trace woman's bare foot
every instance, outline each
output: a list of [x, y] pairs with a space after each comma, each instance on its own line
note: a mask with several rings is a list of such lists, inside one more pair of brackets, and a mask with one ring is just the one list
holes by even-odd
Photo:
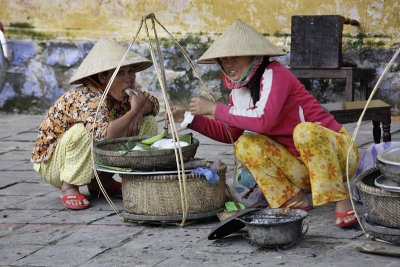
[[335, 211], [336, 209], [336, 225], [339, 227], [347, 227], [355, 224], [357, 221], [353, 208], [351, 204], [350, 199], [344, 199], [346, 200], [337, 201]]
[[312, 204], [308, 197], [307, 196], [303, 191], [298, 191], [300, 192], [284, 203], [281, 207], [284, 208], [286, 207], [291, 208], [302, 209], [307, 211], [311, 209], [312, 209]]
[[69, 197], [72, 196], [77, 196], [81, 195], [79, 191], [79, 187], [75, 185], [69, 184], [65, 182], [63, 182], [63, 184], [60, 191], [61, 191], [60, 197], [65, 205], [69, 207], [69, 208], [74, 207], [80, 207], [87, 206], [91, 203], [85, 198], [79, 197]]

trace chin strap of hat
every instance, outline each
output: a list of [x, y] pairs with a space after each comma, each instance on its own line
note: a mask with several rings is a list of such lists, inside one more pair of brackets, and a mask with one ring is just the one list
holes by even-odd
[[362, 120], [363, 117], [366, 111], [369, 104], [378, 88], [383, 78], [386, 73], [390, 68], [399, 54], [400, 52], [400, 47], [393, 56], [391, 60], [389, 62], [380, 76], [369, 97], [363, 110], [357, 123], [348, 149], [346, 161], [346, 168], [347, 184], [349, 193], [349, 197], [356, 217], [366, 237], [382, 242], [386, 243], [390, 243], [390, 242], [379, 239], [372, 236], [368, 233], [366, 232], [361, 220], [355, 208], [354, 202], [351, 193], [349, 166], [349, 159], [351, 156], [351, 149], [353, 144], [355, 144], [355, 139], [358, 133]]

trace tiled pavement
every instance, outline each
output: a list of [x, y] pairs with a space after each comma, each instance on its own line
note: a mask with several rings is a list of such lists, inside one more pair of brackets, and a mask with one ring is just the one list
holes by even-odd
[[[7, 266], [190, 266], [218, 265], [223, 266], [274, 266], [278, 265], [295, 266], [400, 266], [399, 258], [359, 253], [355, 248], [367, 244], [382, 247], [388, 250], [400, 250], [398, 246], [392, 246], [367, 239], [359, 229], [341, 230], [334, 226], [334, 205], [328, 205], [311, 210], [306, 220], [310, 227], [303, 240], [296, 246], [287, 250], [261, 249], [252, 245], [240, 234], [215, 241], [209, 241], [206, 237], [218, 221], [214, 218], [206, 221], [190, 224], [184, 227], [141, 224], [120, 221], [105, 200], [101, 199], [92, 200], [90, 209], [82, 211], [73, 211], [65, 209], [60, 202], [58, 190], [44, 183], [33, 170], [29, 161], [41, 116], [6, 114], [0, 114], [0, 266]], [[229, 169], [228, 176], [232, 174], [233, 163], [231, 146], [218, 143], [206, 138], [196, 135], [201, 144], [196, 156], [210, 160], [221, 159], [228, 164]], [[372, 142], [371, 122], [363, 122], [356, 140], [361, 152]], [[392, 121], [393, 140], [400, 140], [400, 121]], [[115, 205], [122, 210], [122, 200], [114, 200]], [[354, 128], [354, 124], [344, 125], [351, 132]], [[357, 208], [362, 209], [358, 204]]]

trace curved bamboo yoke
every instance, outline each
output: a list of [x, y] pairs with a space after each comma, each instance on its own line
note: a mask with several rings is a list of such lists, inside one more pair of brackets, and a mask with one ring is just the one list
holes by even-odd
[[[153, 12], [142, 18], [138, 29], [124, 56], [121, 60], [110, 79], [102, 96], [96, 112], [95, 121], [100, 107], [104, 101], [124, 59], [134, 43], [143, 25], [144, 25], [149, 45], [154, 68], [162, 90], [165, 107], [172, 130], [172, 136], [175, 141], [174, 146], [178, 174], [178, 178], [182, 209], [182, 220], [179, 226], [184, 226], [188, 212], [188, 208], [186, 184], [186, 176], [184, 170], [184, 165], [178, 132], [176, 128], [172, 112], [168, 100], [168, 96], [166, 86], [166, 79], [162, 55], [155, 25], [156, 23], [163, 29], [179, 48], [192, 69], [202, 85], [201, 92], [211, 100], [215, 101], [192, 61], [184, 49], [179, 43], [157, 19]], [[357, 135], [364, 115], [368, 106], [379, 86], [384, 76], [396, 59], [400, 52], [399, 48], [383, 71], [371, 93], [356, 125], [351, 141], [354, 143]], [[121, 215], [108, 195], [99, 178], [94, 161], [93, 146], [94, 134], [92, 130], [92, 157], [93, 167], [96, 179], [103, 194], [110, 205], [123, 222], [125, 220]], [[347, 179], [347, 184], [351, 203], [357, 219], [364, 233], [368, 238], [372, 238], [366, 231], [355, 208], [354, 202], [352, 198], [349, 179]], [[349, 146], [346, 162], [346, 176], [349, 177], [349, 158], [351, 150], [351, 146]], [[151, 21], [153, 36], [151, 39], [149, 29], [147, 24], [147, 20]], [[224, 125], [234, 147], [234, 142], [232, 138], [228, 126]], [[235, 175], [236, 177], [237, 162], [235, 156]], [[378, 241], [388, 243], [387, 241], [374, 238]], [[233, 197], [228, 188], [228, 193]]]

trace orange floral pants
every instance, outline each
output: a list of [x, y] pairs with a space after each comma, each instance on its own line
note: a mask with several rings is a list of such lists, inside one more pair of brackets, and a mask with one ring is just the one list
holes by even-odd
[[269, 204], [273, 208], [279, 207], [302, 190], [312, 192], [312, 200], [314, 207], [328, 203], [347, 199], [349, 196], [344, 184], [346, 180], [346, 159], [349, 146], [351, 147], [349, 158], [349, 170], [350, 178], [355, 173], [359, 159], [357, 147], [351, 141], [351, 137], [344, 128], [337, 132], [307, 121], [296, 126], [293, 133], [293, 139], [296, 147], [301, 157], [296, 157], [286, 148], [267, 136], [255, 134], [244, 134], [235, 142], [235, 155], [252, 174], [266, 198]]

